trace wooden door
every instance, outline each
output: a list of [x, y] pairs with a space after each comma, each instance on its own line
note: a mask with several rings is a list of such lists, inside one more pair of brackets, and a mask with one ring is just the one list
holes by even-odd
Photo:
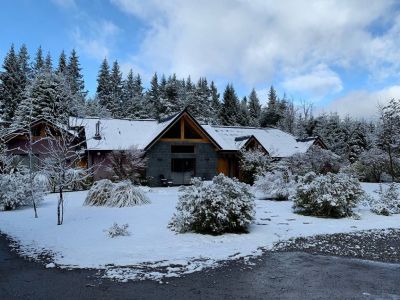
[[227, 176], [229, 176], [229, 168], [228, 159], [224, 158], [219, 158], [217, 164], [217, 172], [218, 174], [222, 173]]

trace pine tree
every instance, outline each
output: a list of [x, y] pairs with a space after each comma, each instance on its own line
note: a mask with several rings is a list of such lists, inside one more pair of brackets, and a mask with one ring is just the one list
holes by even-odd
[[251, 126], [258, 127], [260, 126], [261, 106], [256, 92], [254, 88], [253, 88], [249, 96], [248, 106], [249, 112], [249, 125]]
[[134, 119], [141, 118], [146, 118], [147, 116], [146, 112], [143, 112], [143, 106], [142, 108], [143, 100], [143, 90], [142, 81], [139, 73], [135, 78], [131, 69], [128, 74], [127, 78], [124, 82], [123, 87], [123, 100], [125, 115], [126, 117]]
[[282, 108], [275, 90], [271, 85], [268, 95], [268, 100], [267, 107], [263, 109], [260, 123], [262, 127], [271, 126], [276, 126], [281, 118], [282, 118], [283, 114]]
[[0, 118], [5, 121], [9, 122], [13, 120], [16, 109], [21, 100], [24, 87], [24, 76], [22, 71], [21, 71], [19, 59], [14, 50], [14, 45], [12, 45], [4, 60], [3, 67], [4, 71], [0, 73]]
[[239, 111], [238, 116], [238, 121], [239, 125], [244, 126], [248, 126], [250, 122], [248, 107], [247, 101], [247, 97], [245, 96], [240, 103]]
[[111, 101], [113, 104], [113, 109], [111, 109], [111, 112], [114, 117], [125, 117], [125, 112], [123, 111], [122, 94], [122, 88], [123, 84], [122, 75], [119, 65], [117, 61], [114, 61], [110, 76], [111, 97]]
[[183, 104], [179, 96], [179, 91], [180, 89], [179, 84], [175, 74], [168, 78], [168, 81], [166, 80], [164, 74], [161, 80], [160, 89], [160, 106], [158, 112], [158, 118], [161, 120], [165, 118], [169, 117], [179, 112], [183, 109]]
[[43, 54], [41, 46], [39, 46], [38, 50], [37, 50], [33, 67], [34, 75], [38, 74], [44, 66], [44, 63]]
[[21, 89], [25, 89], [26, 85], [28, 84], [32, 74], [30, 73], [32, 72], [29, 61], [30, 57], [29, 56], [28, 50], [25, 44], [23, 44], [20, 49], [18, 55], [18, 60], [21, 73], [23, 77], [23, 86], [21, 86]]
[[113, 101], [112, 103], [111, 90], [111, 82], [110, 71], [107, 59], [105, 58], [102, 63], [98, 74], [97, 83], [96, 97], [98, 100], [99, 105], [111, 113], [115, 112], [115, 107]]
[[62, 74], [62, 75], [66, 76], [67, 71], [67, 67], [66, 56], [64, 50], [63, 50], [60, 55], [59, 57], [58, 66], [56, 71], [58, 74]]
[[221, 105], [219, 98], [220, 96], [216, 87], [213, 81], [212, 80], [210, 87], [211, 93], [211, 97], [212, 117], [212, 123], [215, 124], [219, 124], [220, 122], [219, 117], [220, 113]]
[[155, 73], [152, 78], [150, 84], [150, 88], [147, 92], [145, 96], [144, 103], [144, 108], [142, 114], [143, 117], [149, 117], [158, 119], [159, 97], [159, 89], [158, 78], [157, 73]]
[[69, 58], [67, 68], [67, 72], [68, 76], [67, 76], [69, 84], [70, 84], [71, 92], [75, 95], [84, 103], [87, 92], [85, 89], [84, 79], [82, 74], [81, 72], [82, 70], [80, 66], [79, 59], [79, 58], [75, 50], [76, 49], [73, 49]]
[[45, 72], [49, 72], [51, 73], [53, 69], [52, 62], [51, 54], [48, 52], [46, 56], [43, 68]]
[[222, 105], [221, 107], [220, 116], [221, 124], [224, 125], [238, 125], [238, 120], [237, 115], [239, 111], [240, 107], [238, 98], [232, 85], [228, 84], [224, 92]]
[[40, 118], [44, 118], [59, 123], [65, 123], [66, 125], [69, 116], [74, 114], [75, 100], [70, 91], [69, 86], [64, 77], [55, 73], [43, 71], [37, 74], [37, 75], [26, 89], [24, 95], [23, 99], [17, 110], [14, 125], [15, 127], [19, 127], [25, 125], [34, 120]]

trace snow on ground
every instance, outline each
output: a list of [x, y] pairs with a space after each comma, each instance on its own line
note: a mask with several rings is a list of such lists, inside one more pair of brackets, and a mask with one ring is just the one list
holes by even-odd
[[[369, 229], [400, 228], [400, 215], [386, 217], [372, 214], [367, 208], [361, 207], [356, 210], [361, 216], [360, 221], [352, 218], [333, 219], [310, 217], [293, 214], [291, 207], [292, 203], [288, 201], [278, 202], [262, 200], [256, 200], [257, 207], [256, 222], [251, 226], [249, 234], [227, 234], [220, 236], [213, 236], [190, 233], [178, 234], [166, 228], [173, 214], [178, 197], [178, 188], [156, 188], [146, 192], [153, 203], [147, 205], [124, 208], [82, 207], [86, 192], [67, 193], [64, 222], [61, 226], [56, 226], [56, 194], [48, 195], [39, 208], [39, 219], [34, 219], [31, 207], [8, 212], [0, 212], [0, 230], [14, 239], [19, 245], [22, 253], [31, 257], [36, 257], [44, 252], [53, 254], [52, 262], [58, 267], [75, 268], [98, 268], [105, 269], [105, 276], [120, 280], [171, 277], [198, 271], [206, 267], [214, 267], [221, 261], [262, 254], [261, 248], [270, 249], [275, 242], [295, 237], [355, 231]], [[131, 235], [109, 239], [104, 231], [115, 222], [122, 224], [128, 223]], [[370, 193], [378, 188], [378, 184], [363, 184], [363, 188]]]

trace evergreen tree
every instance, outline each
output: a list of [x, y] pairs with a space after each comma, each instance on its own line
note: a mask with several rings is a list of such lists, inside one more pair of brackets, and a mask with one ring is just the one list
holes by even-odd
[[183, 109], [183, 104], [180, 99], [179, 94], [180, 87], [179, 82], [176, 78], [175, 74], [171, 76], [166, 80], [164, 74], [161, 80], [160, 89], [160, 107], [158, 113], [158, 118], [161, 120], [165, 118], [169, 117], [179, 112]]
[[157, 73], [155, 73], [152, 78], [150, 84], [150, 89], [147, 91], [144, 102], [144, 108], [142, 114], [143, 117], [149, 117], [158, 119], [159, 97], [159, 89], [158, 78]]
[[248, 110], [247, 97], [245, 96], [240, 103], [240, 105], [238, 115], [238, 121], [239, 125], [244, 126], [248, 126], [250, 122], [249, 112]]
[[216, 87], [213, 81], [212, 81], [210, 86], [211, 94], [211, 103], [212, 111], [211, 115], [212, 117], [212, 123], [215, 124], [219, 124], [220, 122], [219, 117], [221, 108], [221, 104], [219, 98], [220, 96]]
[[59, 57], [58, 66], [56, 71], [58, 74], [62, 74], [62, 75], [66, 76], [67, 71], [67, 67], [66, 56], [64, 50], [63, 50], [60, 55]]
[[42, 49], [40, 45], [37, 51], [35, 58], [33, 67], [34, 75], [37, 75], [41, 70], [44, 66], [44, 62]]
[[107, 59], [105, 58], [102, 63], [98, 74], [97, 81], [97, 85], [96, 96], [98, 100], [99, 105], [111, 113], [115, 112], [115, 105], [112, 101], [111, 92], [111, 82], [110, 71]]
[[4, 71], [0, 73], [0, 118], [5, 121], [9, 122], [13, 120], [16, 108], [21, 101], [24, 87], [25, 83], [26, 84], [25, 80], [24, 75], [20, 67], [20, 63], [19, 58], [16, 54], [14, 49], [14, 45], [12, 45], [4, 60], [3, 65]]
[[43, 69], [45, 72], [52, 72], [53, 69], [52, 62], [51, 54], [48, 52], [46, 56], [44, 64]]
[[271, 126], [276, 126], [283, 115], [282, 107], [279, 105], [282, 103], [280, 103], [277, 95], [275, 89], [271, 85], [268, 95], [268, 100], [267, 107], [263, 109], [260, 123], [262, 127]]
[[122, 73], [121, 73], [119, 65], [117, 61], [114, 61], [110, 76], [111, 97], [111, 101], [113, 104], [113, 109], [111, 109], [111, 112], [114, 117], [124, 117], [125, 115], [123, 108], [124, 104], [122, 102], [123, 86]]
[[254, 88], [253, 88], [249, 96], [248, 106], [249, 114], [249, 125], [251, 126], [258, 127], [260, 126], [261, 106], [256, 92]]
[[18, 55], [18, 60], [21, 73], [23, 77], [23, 86], [20, 88], [24, 89], [29, 82], [31, 78], [31, 71], [29, 60], [30, 59], [29, 54], [27, 48], [25, 44], [23, 44], [20, 49]]
[[143, 111], [143, 106], [142, 108], [143, 100], [143, 90], [142, 81], [139, 73], [135, 78], [131, 69], [128, 74], [127, 78], [124, 82], [123, 87], [123, 102], [125, 107], [124, 112], [125, 110], [126, 117], [134, 119], [141, 118], [147, 118], [147, 113]]
[[69, 83], [71, 90], [71, 92], [79, 98], [79, 99], [82, 103], [83, 104], [87, 95], [87, 91], [85, 89], [84, 79], [82, 74], [81, 72], [82, 70], [80, 66], [79, 59], [79, 58], [75, 50], [76, 49], [73, 49], [69, 58], [67, 68], [67, 79]]
[[232, 85], [228, 84], [224, 92], [222, 105], [221, 107], [220, 116], [221, 124], [224, 125], [238, 125], [238, 119], [237, 115], [239, 111], [240, 107], [239, 106], [239, 101]]

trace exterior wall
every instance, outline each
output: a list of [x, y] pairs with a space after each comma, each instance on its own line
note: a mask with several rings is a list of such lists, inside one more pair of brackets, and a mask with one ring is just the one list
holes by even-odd
[[88, 164], [89, 168], [93, 168], [93, 178], [95, 181], [103, 179], [111, 179], [112, 175], [110, 171], [108, 169], [110, 165], [110, 162], [107, 156], [110, 151], [88, 151], [87, 157], [88, 159]]
[[[211, 143], [188, 143], [183, 141], [181, 142], [170, 142], [160, 141], [147, 151], [146, 156], [148, 159], [146, 173], [146, 177], [151, 177], [150, 185], [155, 186], [161, 186], [160, 175], [162, 175], [167, 179], [171, 179], [171, 159], [176, 158], [196, 158], [195, 177], [201, 177], [209, 181], [217, 172], [217, 152]], [[195, 153], [171, 153], [171, 145], [194, 145], [195, 149]]]

